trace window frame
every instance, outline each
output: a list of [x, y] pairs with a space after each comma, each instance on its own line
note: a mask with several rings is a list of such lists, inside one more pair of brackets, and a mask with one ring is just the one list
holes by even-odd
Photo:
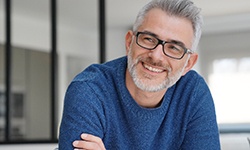
[[[58, 136], [58, 116], [57, 112], [58, 110], [57, 106], [58, 100], [57, 101], [58, 94], [57, 82], [58, 76], [58, 70], [57, 37], [57, 0], [51, 0], [49, 6], [50, 4], [50, 25], [51, 29], [50, 33], [51, 43], [50, 60], [51, 58], [50, 75], [50, 82], [51, 96], [50, 94], [51, 100], [51, 108], [50, 106], [51, 113], [50, 128], [51, 126], [50, 134], [51, 132], [50, 139], [42, 140], [10, 140], [10, 127], [11, 123], [10, 112], [10, 102], [12, 91], [11, 77], [12, 75], [11, 68], [12, 70], [12, 31], [11, 27], [13, 22], [12, 21], [12, 0], [4, 0], [5, 5], [4, 8], [5, 14], [5, 18], [4, 22], [5, 26], [5, 45], [4, 49], [5, 65], [4, 73], [5, 79], [4, 87], [5, 103], [5, 127], [4, 126], [5, 131], [4, 140], [0, 144], [23, 144], [46, 143], [57, 143], [58, 141], [57, 134]], [[99, 62], [102, 63], [106, 61], [106, 38], [105, 19], [106, 21], [105, 14], [105, 0], [98, 0], [99, 20], [99, 55]]]

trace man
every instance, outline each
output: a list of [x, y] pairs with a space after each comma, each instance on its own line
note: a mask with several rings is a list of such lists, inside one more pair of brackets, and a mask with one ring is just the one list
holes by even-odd
[[60, 129], [59, 144], [59, 150], [78, 149], [112, 149], [116, 150], [120, 149], [141, 150], [159, 150], [164, 149], [173, 150], [177, 149], [198, 150], [216, 150], [220, 149], [219, 137], [213, 101], [209, 90], [203, 78], [194, 71], [190, 71], [197, 61], [198, 55], [193, 51], [197, 46], [201, 33], [201, 28], [202, 20], [200, 15], [200, 11], [193, 3], [188, 0], [154, 0], [141, 9], [138, 15], [132, 31], [127, 31], [125, 44], [126, 48], [127, 56], [102, 64], [90, 66], [73, 80], [68, 89], [65, 98], [63, 117]]

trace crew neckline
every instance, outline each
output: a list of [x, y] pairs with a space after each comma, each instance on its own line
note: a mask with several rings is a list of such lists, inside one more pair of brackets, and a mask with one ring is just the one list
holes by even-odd
[[127, 65], [127, 57], [123, 58], [122, 57], [122, 61], [118, 64], [117, 76], [116, 81], [118, 84], [118, 91], [120, 94], [121, 99], [122, 103], [126, 108], [124, 109], [129, 109], [131, 113], [137, 117], [148, 119], [152, 118], [153, 117], [161, 116], [161, 114], [166, 112], [170, 104], [171, 99], [174, 89], [175, 85], [169, 88], [168, 89], [165, 94], [161, 103], [160, 106], [159, 106], [155, 108], [146, 108], [141, 106], [133, 99], [126, 86], [125, 81], [125, 76]]

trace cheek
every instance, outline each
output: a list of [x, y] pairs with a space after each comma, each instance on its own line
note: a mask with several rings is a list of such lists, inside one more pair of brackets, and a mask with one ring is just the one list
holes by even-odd
[[138, 45], [132, 44], [131, 45], [128, 53], [130, 53], [130, 56], [134, 59], [142, 55], [144, 54], [142, 53], [146, 53], [141, 49], [136, 46]]
[[173, 60], [175, 61], [169, 61], [168, 64], [172, 71], [172, 74], [175, 74], [184, 68], [185, 63], [184, 62], [180, 62], [177, 60]]

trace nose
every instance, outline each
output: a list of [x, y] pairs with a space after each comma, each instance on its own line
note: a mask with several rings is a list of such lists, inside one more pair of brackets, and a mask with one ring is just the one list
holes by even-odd
[[163, 60], [165, 55], [163, 52], [163, 44], [159, 44], [155, 49], [151, 50], [150, 51], [149, 56], [155, 59], [156, 60]]

